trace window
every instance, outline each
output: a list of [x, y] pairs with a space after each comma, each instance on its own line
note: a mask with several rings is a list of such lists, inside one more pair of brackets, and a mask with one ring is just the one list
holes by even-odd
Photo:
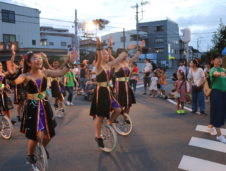
[[47, 44], [47, 40], [45, 39], [41, 39], [40, 44], [42, 46], [46, 46]]
[[49, 42], [49, 46], [54, 46], [54, 42]]
[[156, 53], [163, 53], [164, 52], [164, 48], [155, 48]]
[[5, 43], [16, 42], [16, 35], [10, 34], [3, 34], [3, 42]]
[[156, 31], [158, 32], [163, 31], [163, 26], [156, 26]]
[[32, 40], [32, 45], [36, 45], [36, 40]]
[[163, 43], [164, 41], [164, 39], [162, 38], [156, 38], [155, 41], [155, 43]]
[[15, 12], [13, 11], [6, 10], [2, 9], [1, 11], [2, 15], [2, 22], [13, 23], [15, 23]]
[[126, 42], [126, 37], [121, 37], [120, 40], [122, 42]]
[[67, 46], [67, 43], [65, 42], [61, 42], [61, 46]]
[[141, 26], [140, 29], [141, 30], [145, 32], [148, 32], [148, 28], [149, 30], [148, 26]]

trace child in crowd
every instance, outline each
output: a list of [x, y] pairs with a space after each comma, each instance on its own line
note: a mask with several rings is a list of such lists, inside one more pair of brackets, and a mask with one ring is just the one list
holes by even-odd
[[157, 87], [158, 81], [158, 77], [156, 71], [155, 73], [154, 71], [153, 76], [151, 79], [151, 85], [149, 90], [152, 91], [150, 93], [152, 94], [149, 94], [153, 96], [151, 97], [156, 97], [157, 95], [158, 88]]
[[178, 79], [175, 84], [176, 94], [175, 94], [177, 102], [177, 114], [183, 114], [185, 113], [184, 109], [184, 105], [186, 101], [187, 86], [187, 82], [186, 81], [184, 72], [180, 71], [179, 73], [178, 71]]
[[161, 85], [161, 95], [163, 98], [167, 98], [166, 95], [165, 91], [167, 82], [166, 78], [167, 80], [166, 74], [164, 69], [162, 69], [161, 72], [161, 83], [160, 81]]

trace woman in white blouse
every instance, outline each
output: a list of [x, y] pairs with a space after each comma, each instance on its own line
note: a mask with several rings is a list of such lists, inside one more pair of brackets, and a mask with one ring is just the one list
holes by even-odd
[[206, 114], [205, 111], [205, 103], [203, 87], [205, 79], [205, 75], [203, 69], [199, 67], [199, 61], [196, 59], [195, 59], [190, 62], [190, 69], [188, 75], [188, 80], [191, 82], [192, 86], [192, 113], [196, 113], [199, 107], [201, 115], [202, 114]]

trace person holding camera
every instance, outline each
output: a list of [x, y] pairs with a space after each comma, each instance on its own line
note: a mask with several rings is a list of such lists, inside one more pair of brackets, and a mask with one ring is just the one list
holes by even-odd
[[203, 91], [205, 79], [205, 74], [203, 70], [200, 66], [199, 61], [198, 59], [195, 59], [190, 62], [190, 69], [188, 75], [188, 80], [191, 82], [192, 86], [192, 113], [196, 113], [198, 109], [198, 105], [199, 107], [201, 115], [202, 114], [206, 114], [205, 111], [205, 106], [204, 91]]

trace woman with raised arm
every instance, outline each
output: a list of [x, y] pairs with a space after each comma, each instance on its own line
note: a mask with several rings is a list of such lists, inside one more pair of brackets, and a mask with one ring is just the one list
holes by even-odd
[[[135, 55], [131, 58], [127, 58], [122, 61], [119, 65], [116, 65], [114, 66], [115, 70], [115, 77], [116, 75], [115, 84], [116, 93], [115, 95], [117, 100], [123, 109], [123, 110], [125, 113], [129, 113], [130, 108], [132, 105], [132, 104], [136, 103], [135, 97], [132, 90], [129, 85], [130, 68], [133, 62], [135, 62], [141, 54], [142, 50], [143, 46], [144, 48], [145, 43], [146, 42], [142, 41]], [[110, 44], [108, 50], [109, 55], [111, 56], [111, 49], [112, 41], [110, 38]], [[137, 46], [133, 45], [129, 45], [128, 50], [133, 49]], [[122, 49], [118, 49], [117, 52], [118, 55], [121, 51], [125, 51]], [[126, 53], [128, 54], [127, 50]]]
[[[52, 78], [51, 85], [51, 90], [52, 96], [54, 99], [54, 106], [56, 109], [60, 108], [64, 113], [64, 97], [63, 93], [64, 91], [64, 87], [63, 78], [61, 77], [54, 77], [56, 78]], [[60, 64], [59, 61], [55, 60], [53, 61], [52, 66], [49, 63], [47, 55], [44, 53], [42, 53], [42, 55], [44, 58], [45, 63], [46, 63], [48, 68], [52, 70], [57, 70], [61, 69], [65, 66], [67, 61], [68, 61], [68, 55], [66, 58], [64, 62], [60, 68]], [[61, 102], [59, 107], [58, 103], [59, 101]]]
[[[27, 162], [32, 164], [36, 162], [36, 160], [34, 157], [34, 153], [37, 143], [41, 138], [43, 132], [44, 134], [42, 143], [45, 148], [55, 134], [54, 128], [56, 124], [53, 119], [53, 113], [46, 94], [47, 82], [47, 77], [59, 77], [63, 75], [69, 71], [70, 65], [68, 64], [61, 70], [56, 70], [42, 69], [43, 65], [43, 57], [41, 53], [28, 53], [24, 61], [24, 73], [14, 80], [16, 85], [26, 82], [26, 86], [25, 86], [27, 94], [23, 116], [21, 124], [21, 132], [25, 133], [25, 134], [28, 139], [28, 149]], [[75, 53], [71, 52], [67, 55], [71, 56], [70, 62], [74, 62], [78, 55]], [[47, 151], [47, 156], [49, 159], [49, 155]]]
[[[17, 121], [13, 121], [12, 118], [12, 114], [13, 104], [11, 100], [8, 96], [8, 93], [11, 93], [10, 87], [8, 83], [8, 79], [10, 78], [10, 72], [5, 72], [4, 73], [2, 64], [0, 61], [0, 110], [2, 114], [4, 112], [9, 119], [11, 120], [12, 124], [13, 124]], [[7, 61], [7, 71], [9, 67], [10, 69], [11, 72], [12, 70], [12, 68], [11, 61]], [[13, 48], [12, 51], [12, 58], [15, 57], [15, 53]], [[11, 67], [8, 66], [10, 65]]]
[[[96, 118], [95, 127], [96, 131], [96, 135], [95, 139], [99, 147], [104, 148], [104, 144], [100, 134], [101, 134], [101, 126], [103, 122], [104, 117], [105, 118], [109, 119], [108, 122], [110, 124], [114, 121], [121, 112], [121, 107], [117, 101], [115, 99], [110, 88], [110, 73], [111, 67], [115, 65], [120, 63], [122, 60], [126, 58], [128, 54], [124, 52], [121, 53], [118, 58], [110, 62], [109, 63], [109, 59], [108, 55], [103, 56], [103, 49], [100, 41], [98, 37], [97, 40], [97, 49], [96, 70], [96, 79], [97, 85], [95, 90], [94, 97], [92, 102], [90, 111], [90, 115]], [[111, 109], [115, 112], [110, 116]]]
[[[17, 119], [20, 123], [21, 119], [21, 116], [23, 111], [24, 103], [24, 102], [26, 98], [26, 93], [23, 82], [22, 84], [16, 85], [14, 88], [14, 104], [16, 105], [17, 113]], [[12, 51], [12, 55], [11, 59], [10, 64], [12, 67], [8, 66], [7, 68], [9, 72], [10, 73], [8, 78], [10, 79], [13, 78], [15, 79], [17, 77], [21, 74], [23, 73], [23, 69], [24, 59], [22, 55], [20, 59], [19, 60], [19, 65], [16, 65], [14, 62], [16, 54], [15, 50], [13, 48]]]

